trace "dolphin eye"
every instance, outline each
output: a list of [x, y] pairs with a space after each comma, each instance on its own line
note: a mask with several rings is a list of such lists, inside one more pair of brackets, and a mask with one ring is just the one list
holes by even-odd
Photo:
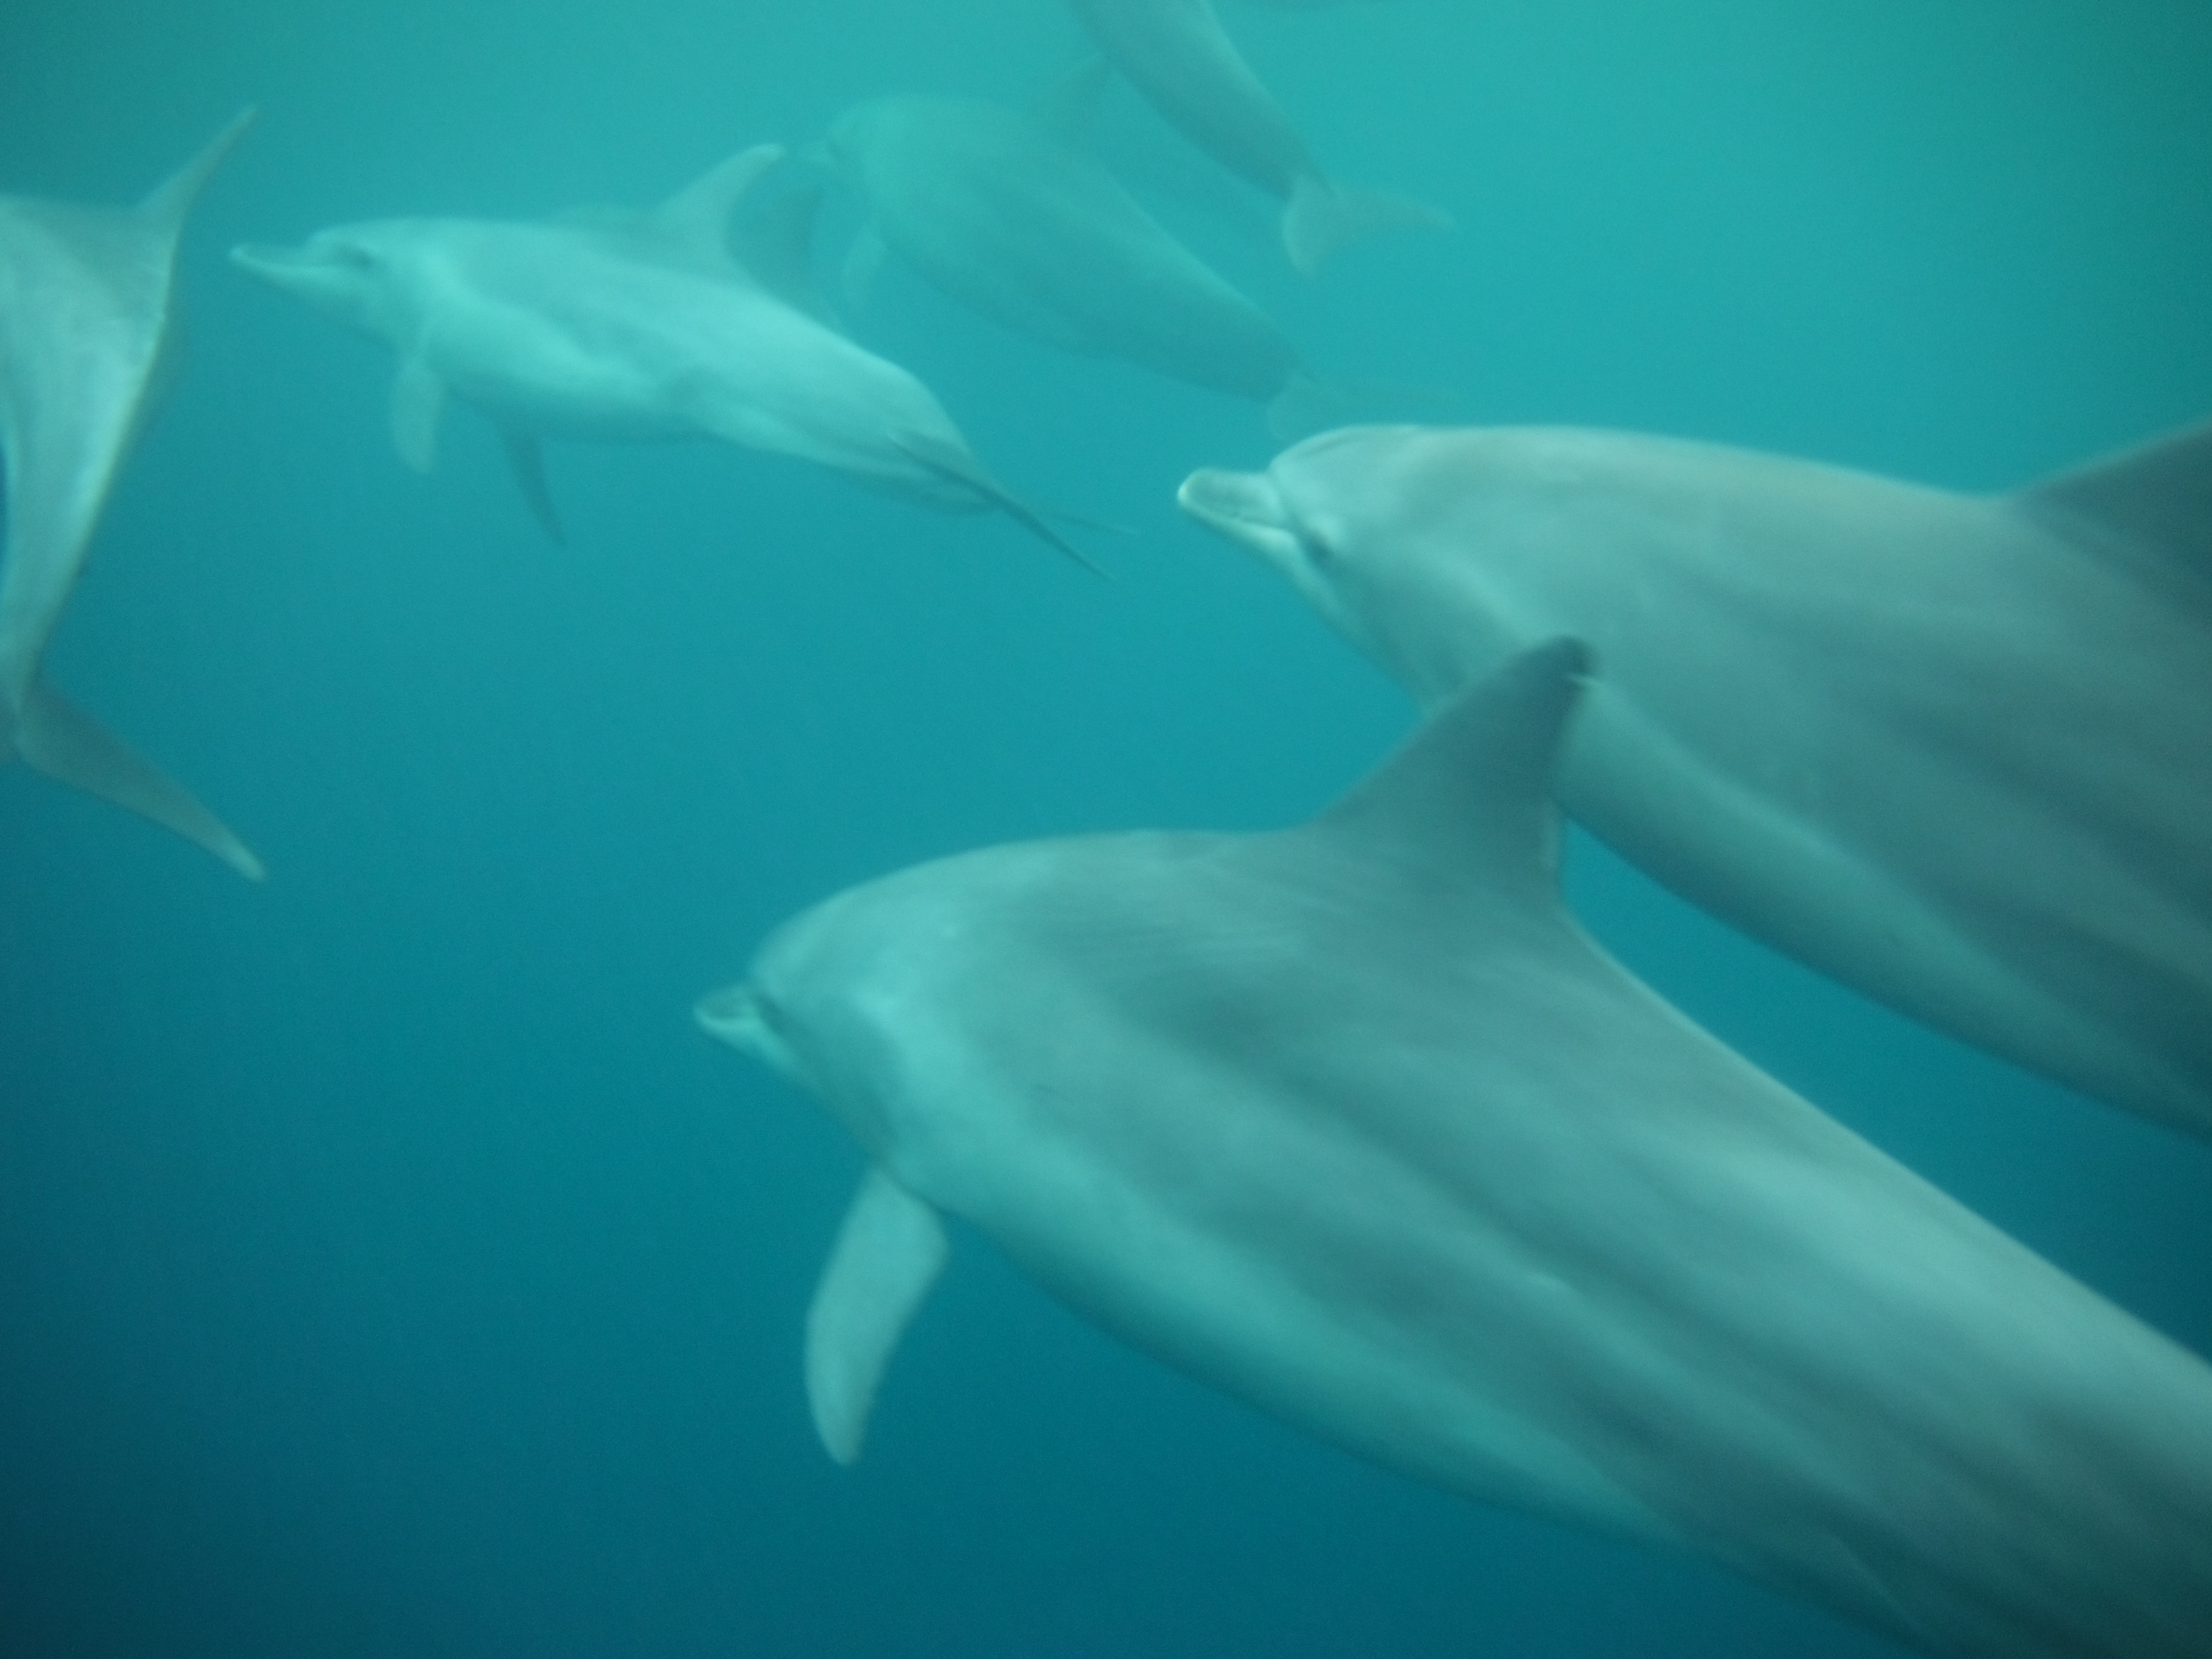
[[341, 262], [353, 269], [365, 270], [375, 269], [380, 263], [376, 256], [367, 249], [356, 245], [343, 245], [337, 251]]

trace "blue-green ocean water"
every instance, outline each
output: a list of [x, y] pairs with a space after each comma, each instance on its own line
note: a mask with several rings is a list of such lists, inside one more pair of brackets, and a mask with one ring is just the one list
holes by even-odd
[[[834, 1125], [695, 1030], [690, 1001], [737, 975], [767, 928], [842, 885], [946, 851], [1030, 836], [1133, 826], [1266, 827], [1304, 816], [1360, 774], [1410, 723], [1405, 701], [1270, 574], [1176, 514], [1172, 488], [1195, 465], [1260, 463], [1269, 447], [1249, 407], [996, 333], [894, 267], [860, 331], [934, 387], [994, 469], [1023, 491], [1140, 532], [1084, 539], [1118, 580], [1093, 581], [1000, 520], [934, 517], [790, 463], [708, 448], [555, 448], [569, 546], [545, 545], [514, 497], [488, 427], [455, 410], [435, 477], [406, 473], [386, 440], [388, 357], [226, 266], [225, 246], [395, 212], [527, 216], [580, 202], [647, 203], [751, 142], [812, 137], [850, 100], [909, 88], [1024, 98], [1078, 59], [1077, 31], [1053, 0], [9, 0], [0, 10], [0, 189], [89, 200], [133, 199], [249, 102], [264, 118], [201, 204], [182, 258], [191, 356], [123, 483], [49, 664], [56, 681], [222, 812], [270, 865], [257, 890], [189, 846], [15, 768], [0, 775], [0, 1653], [16, 1659], [503, 1656], [1875, 1656], [1885, 1644], [1698, 1565], [1485, 1509], [1366, 1467], [1121, 1348], [1048, 1302], [971, 1235], [896, 1360], [863, 1463], [837, 1471], [815, 1445], [799, 1382], [799, 1318], [859, 1160]], [[1446, 391], [1449, 419], [1623, 425], [1806, 454], [1960, 488], [2001, 488], [2212, 412], [2212, 8], [2203, 0], [1409, 0], [1301, 13], [1222, 4], [1239, 41], [1338, 173], [1448, 205], [1458, 231], [1374, 243], [1301, 283], [1267, 240], [1266, 217], [1121, 94], [1102, 141], [1176, 226], [1285, 324], [1322, 372]], [[2212, 1352], [2212, 1152], [1913, 1029], [1720, 930], [1580, 839], [1569, 885], [1589, 926], [1667, 994], [1792, 1085], [2122, 1304]]]

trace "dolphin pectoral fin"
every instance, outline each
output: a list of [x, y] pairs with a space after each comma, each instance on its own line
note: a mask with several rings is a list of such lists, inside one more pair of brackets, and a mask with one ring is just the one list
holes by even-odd
[[847, 252], [842, 275], [842, 286], [847, 306], [853, 311], [865, 310], [888, 256], [888, 246], [873, 224], [864, 226], [856, 234]]
[[817, 1434], [833, 1461], [849, 1467], [860, 1456], [875, 1396], [892, 1352], [945, 1265], [950, 1249], [942, 1223], [931, 1207], [902, 1187], [878, 1166], [871, 1166], [847, 1214], [810, 1307], [806, 1320], [805, 1377], [809, 1402]]
[[2180, 560], [2203, 576], [2212, 578], [2212, 422], [2208, 422], [2046, 480], [2020, 493], [2015, 499], [2033, 511], [2052, 512], [2089, 523]]
[[500, 422], [497, 427], [511, 471], [532, 516], [552, 541], [565, 545], [567, 538], [548, 486], [541, 447], [535, 435], [513, 422]]
[[1303, 275], [1312, 276], [1327, 258], [1347, 244], [1391, 230], [1404, 228], [1449, 229], [1453, 222], [1450, 216], [1425, 204], [1381, 193], [1347, 189], [1310, 173], [1299, 177], [1282, 215], [1282, 238], [1290, 262]]
[[199, 802], [143, 758], [41, 681], [33, 683], [15, 734], [15, 749], [33, 769], [137, 813], [200, 846], [247, 878], [259, 882], [266, 873], [259, 859]]
[[1365, 863], [1403, 874], [1425, 909], [1434, 910], [1454, 892], [1474, 890], [1549, 910], [1556, 909], [1560, 814], [1549, 789], [1557, 757], [1593, 662], [1589, 647], [1581, 641], [1561, 636], [1517, 654], [1446, 704], [1378, 768], [1301, 831], [1355, 845]]
[[692, 253], [716, 258], [726, 258], [725, 241], [732, 212], [760, 179], [783, 160], [786, 150], [778, 143], [757, 145], [724, 161], [654, 209], [642, 222], [647, 228]]
[[250, 106], [237, 115], [201, 152], [142, 200], [137, 212], [149, 224], [167, 228], [179, 228], [207, 182], [258, 118], [258, 109]]
[[837, 327], [837, 320], [814, 277], [812, 255], [815, 224], [825, 196], [824, 187], [816, 183], [788, 192], [750, 219], [736, 235], [736, 254], [741, 265], [780, 300], [829, 325]]
[[1006, 514], [1043, 541], [1094, 574], [1104, 578], [1106, 573], [1051, 527], [1039, 513], [997, 482], [967, 450], [927, 434], [898, 430], [887, 434], [892, 444], [915, 463], [973, 493], [982, 502]]
[[402, 358], [392, 387], [390, 412], [392, 431], [396, 448], [404, 463], [417, 473], [428, 474], [434, 468], [439, 424], [446, 396], [446, 383], [418, 357], [411, 355]]

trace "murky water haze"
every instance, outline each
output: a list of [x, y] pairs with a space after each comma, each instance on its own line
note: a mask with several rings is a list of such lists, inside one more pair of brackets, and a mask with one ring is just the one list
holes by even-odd
[[[12, 768], [0, 788], [0, 1645], [25, 1656], [930, 1654], [1875, 1655], [1883, 1644], [1695, 1566], [1485, 1510], [1366, 1468], [1125, 1351], [1052, 1305], [971, 1235], [895, 1364], [866, 1461], [840, 1472], [814, 1444], [799, 1382], [799, 1317], [859, 1164], [841, 1132], [693, 1029], [691, 999], [737, 975], [768, 927], [843, 884], [945, 851], [1024, 836], [1140, 825], [1268, 826], [1313, 811], [1406, 729], [1407, 705], [1275, 579], [1174, 513], [1174, 484], [1198, 464], [1257, 465], [1270, 447], [1249, 407], [1000, 335], [893, 265], [857, 332], [928, 381], [997, 473], [1029, 495], [1139, 532], [1077, 534], [1115, 579], [1093, 581], [998, 520], [939, 519], [787, 462], [703, 448], [550, 447], [568, 545], [541, 540], [482, 421], [452, 410], [434, 477], [407, 473], [387, 437], [388, 356], [226, 266], [223, 248], [389, 213], [531, 215], [587, 201], [646, 204], [752, 142], [811, 139], [851, 100], [908, 88], [1027, 99], [1079, 58], [1075, 27], [1048, 0], [543, 7], [13, 1], [0, 16], [0, 186], [94, 201], [135, 198], [250, 101], [264, 118], [201, 204], [185, 246], [191, 355], [123, 483], [51, 659], [52, 678], [223, 814], [270, 864], [260, 890], [147, 826]], [[1356, 248], [1308, 283], [1283, 265], [1266, 214], [1115, 92], [1099, 143], [1161, 214], [1283, 323], [1323, 374], [1425, 388], [1453, 420], [1625, 425], [1817, 456], [1961, 488], [2001, 488], [2212, 412], [2212, 21], [2201, 4], [1394, 2], [1283, 13], [1222, 3], [1239, 42], [1338, 173], [1447, 205], [1459, 229]], [[1692, 914], [1580, 840], [1570, 888], [1591, 928], [1673, 999], [1811, 1098], [2163, 1330], [2212, 1352], [2212, 1156], [1873, 1011]]]

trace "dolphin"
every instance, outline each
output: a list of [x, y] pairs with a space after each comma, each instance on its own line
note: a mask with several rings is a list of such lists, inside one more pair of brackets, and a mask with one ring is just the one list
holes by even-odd
[[1291, 343], [1266, 315], [1162, 228], [1091, 155], [1027, 114], [983, 100], [912, 95], [876, 99], [849, 110], [835, 123], [824, 147], [829, 165], [864, 205], [872, 230], [947, 295], [1006, 328], [1078, 355], [1119, 357], [1174, 379], [1268, 404], [1270, 429], [1279, 438], [1309, 432], [1318, 389]]
[[778, 931], [743, 981], [699, 1003], [705, 1029], [797, 1083], [858, 1138], [871, 1162], [809, 1312], [805, 1372], [815, 1423], [833, 1458], [854, 1459], [889, 1354], [948, 1256], [942, 1212], [971, 1223], [1068, 1305], [1144, 1351], [1383, 1464], [1486, 1500], [1681, 1548], [1942, 1656], [2203, 1659], [2212, 1629], [2212, 1368], [2068, 1277], [1723, 1047], [1602, 953], [1561, 906], [1549, 778], [1587, 654], [1563, 640], [1515, 657], [1443, 709], [1368, 780], [1305, 827], [1262, 835], [1129, 834], [999, 848], [923, 866], [843, 893]]
[[2212, 1133], [2212, 424], [2008, 495], [1966, 496], [1811, 463], [1668, 439], [1573, 429], [1346, 429], [1288, 450], [1261, 476], [1201, 471], [1181, 487], [1184, 508], [1285, 573], [1326, 617], [1430, 707], [1531, 642], [1565, 630], [1590, 640], [1607, 669], [1568, 746], [1559, 783], [1566, 810], [1662, 884], [1757, 938], [1928, 1024], [2112, 1103], [2200, 1134]]
[[[350, 224], [321, 231], [297, 249], [246, 244], [232, 251], [237, 264], [351, 327], [391, 343], [400, 361], [392, 400], [392, 428], [402, 459], [419, 471], [433, 465], [441, 412], [449, 393], [484, 410], [498, 427], [526, 500], [549, 534], [560, 538], [538, 442], [544, 434], [609, 441], [703, 437], [817, 462], [860, 483], [942, 511], [1002, 511], [1071, 558], [1086, 560], [985, 469], [935, 398], [911, 374], [849, 341], [727, 250], [732, 214], [784, 153], [772, 143], [752, 148], [721, 164], [648, 214], [583, 210], [547, 222], [413, 218]], [[803, 250], [788, 247], [757, 263], [788, 274], [804, 268]], [[812, 214], [784, 208], [769, 222], [803, 238]]]
[[1298, 271], [1310, 276], [1338, 247], [1375, 234], [1400, 228], [1449, 228], [1450, 216], [1423, 203], [1340, 186], [1328, 177], [1298, 132], [1246, 63], [1221, 26], [1211, 0], [1067, 0], [1071, 9], [1099, 52], [1168, 122], [1222, 166], [1283, 203], [1281, 235], [1287, 256]]
[[0, 195], [0, 457], [6, 479], [6, 558], [0, 570], [0, 761], [18, 755], [36, 770], [138, 813], [198, 844], [252, 880], [264, 877], [261, 861], [198, 800], [58, 693], [41, 676], [41, 661], [83, 566], [104, 506], [157, 396], [173, 349], [174, 258], [185, 218], [198, 195], [255, 118], [244, 112], [191, 161], [133, 208], [117, 210]]

